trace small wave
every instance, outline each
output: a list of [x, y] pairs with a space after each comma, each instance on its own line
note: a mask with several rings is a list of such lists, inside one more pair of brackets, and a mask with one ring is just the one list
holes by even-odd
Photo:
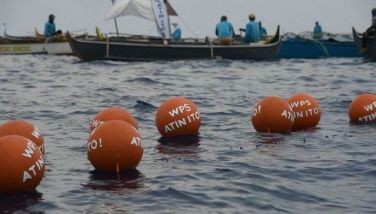
[[150, 78], [144, 77], [138, 77], [136, 78], [135, 78], [127, 80], [127, 82], [134, 82], [148, 84], [161, 84], [163, 83], [154, 80]]
[[134, 104], [134, 108], [138, 109], [139, 110], [148, 112], [151, 111], [156, 111], [154, 110], [158, 108], [157, 107], [150, 103], [144, 101], [138, 100], [137, 99], [135, 106]]

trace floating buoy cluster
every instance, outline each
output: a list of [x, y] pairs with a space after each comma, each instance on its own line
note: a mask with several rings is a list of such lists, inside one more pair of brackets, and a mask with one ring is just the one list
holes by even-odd
[[118, 108], [107, 108], [96, 115], [90, 125], [90, 135], [87, 144], [87, 154], [89, 160], [96, 170], [103, 171], [120, 173], [120, 171], [135, 169], [141, 160], [143, 155], [143, 147], [141, 137], [137, 129], [137, 122], [129, 112], [124, 109]]
[[[313, 128], [317, 126], [321, 117], [321, 110], [319, 104], [315, 98], [308, 94], [304, 93], [300, 93], [292, 96], [286, 101], [282, 98], [278, 97], [266, 97], [256, 104], [252, 111], [252, 123], [257, 132], [282, 133], [287, 133], [291, 131], [299, 131]], [[360, 124], [376, 122], [376, 94], [365, 93], [358, 96], [351, 102], [348, 111], [350, 122], [354, 124]]]
[[251, 120], [254, 127], [258, 132], [278, 133], [288, 133], [292, 131], [304, 130], [316, 127], [320, 120], [321, 114], [319, 105], [315, 98], [305, 93], [300, 93], [294, 95], [287, 100], [280, 97], [266, 97], [256, 104], [252, 111], [252, 118]]
[[351, 123], [369, 123], [376, 122], [376, 94], [370, 94], [366, 93], [368, 94], [362, 94], [356, 97], [351, 103], [349, 107], [348, 113], [350, 120]]
[[172, 97], [161, 104], [157, 111], [156, 116], [156, 125], [158, 130], [162, 136], [167, 137], [174, 137], [192, 135], [197, 135], [201, 124], [201, 120], [200, 113], [196, 105], [190, 100], [184, 97]]
[[45, 165], [43, 156], [44, 148], [44, 139], [37, 127], [26, 121], [22, 120], [12, 120], [0, 125], [0, 183], [0, 193], [9, 193], [33, 191], [40, 183], [44, 175], [45, 169]]
[[[97, 114], [91, 122], [89, 129], [89, 137], [87, 143], [87, 157], [96, 170], [119, 173], [125, 170], [135, 169], [141, 161], [144, 152], [141, 137], [138, 131], [138, 124], [134, 117], [125, 109], [112, 107], [105, 109]], [[44, 139], [37, 127], [27, 121], [19, 120], [12, 120], [0, 125], [0, 193], [10, 193], [32, 191], [40, 184], [45, 172], [44, 153]], [[272, 96], [264, 98], [256, 104], [252, 111], [252, 123], [257, 132], [280, 133], [310, 129], [316, 127], [320, 121], [321, 113], [320, 107], [316, 99], [307, 93], [300, 93], [292, 96], [287, 100], [280, 97]], [[155, 120], [157, 129], [163, 137], [198, 136], [201, 122], [200, 112], [194, 102], [184, 97], [172, 97], [161, 104], [157, 111]], [[376, 94], [363, 94], [358, 96], [351, 102], [348, 112], [351, 123], [369, 123], [376, 122]]]

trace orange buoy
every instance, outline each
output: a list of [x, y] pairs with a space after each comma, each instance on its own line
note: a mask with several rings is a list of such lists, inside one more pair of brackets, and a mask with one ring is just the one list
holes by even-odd
[[134, 126], [126, 122], [117, 120], [112, 120], [103, 123], [94, 130], [90, 136], [87, 143], [87, 152], [89, 160], [96, 170], [103, 171], [113, 171], [118, 173], [123, 170], [134, 169], [139, 163], [143, 155], [143, 150], [141, 138]]
[[137, 129], [138, 129], [137, 121], [136, 121], [130, 113], [126, 110], [122, 108], [114, 107], [110, 107], [112, 108], [107, 108], [98, 113], [92, 121], [90, 125], [90, 132], [91, 132], [101, 124], [101, 123], [112, 120], [121, 120], [127, 122], [132, 125]]
[[280, 97], [270, 96], [272, 97], [267, 97], [263, 99], [253, 108], [252, 113], [252, 123], [257, 132], [282, 133], [286, 133], [290, 132], [294, 122], [294, 118], [293, 111], [287, 101]]
[[189, 135], [197, 135], [201, 124], [201, 120], [200, 113], [196, 105], [190, 100], [183, 97], [172, 97], [166, 101], [161, 105], [157, 111], [156, 116], [156, 125], [158, 130], [162, 136], [167, 137], [171, 137]]
[[10, 120], [0, 126], [0, 137], [8, 135], [19, 135], [27, 138], [34, 142], [42, 151], [44, 154], [44, 138], [37, 127], [30, 123], [24, 120]]
[[376, 94], [364, 94], [357, 96], [351, 103], [349, 107], [348, 114], [349, 114], [350, 122], [355, 123], [368, 123], [375, 122], [376, 120]]
[[288, 102], [293, 110], [294, 114], [294, 123], [292, 129], [294, 131], [307, 129], [316, 127], [320, 120], [321, 114], [320, 107], [316, 99], [308, 94], [304, 93], [300, 93], [292, 96], [288, 99]]
[[45, 166], [42, 153], [36, 144], [29, 139], [18, 135], [9, 135], [0, 137], [0, 185], [0, 193], [9, 193], [31, 191], [35, 189], [40, 183], [43, 177], [45, 169]]

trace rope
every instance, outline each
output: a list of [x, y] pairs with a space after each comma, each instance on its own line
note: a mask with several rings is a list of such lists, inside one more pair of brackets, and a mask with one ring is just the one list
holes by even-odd
[[330, 57], [330, 55], [327, 49], [323, 43], [318, 40], [309, 38], [307, 37], [312, 37], [312, 33], [310, 32], [303, 32], [296, 36], [296, 38], [304, 40], [315, 44], [319, 46], [324, 54], [325, 54], [326, 57]]
[[318, 40], [313, 39], [308, 41], [312, 41], [314, 43], [318, 44], [326, 55], [326, 57], [330, 57], [330, 56], [328, 52], [326, 47]]
[[178, 16], [180, 20], [181, 20], [183, 24], [192, 35], [196, 35], [195, 34], [190, 28], [187, 23], [186, 23], [182, 17]]

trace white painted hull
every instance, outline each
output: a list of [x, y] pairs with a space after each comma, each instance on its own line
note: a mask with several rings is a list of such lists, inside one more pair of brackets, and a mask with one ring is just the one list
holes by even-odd
[[43, 43], [37, 43], [33, 44], [0, 44], [0, 54], [44, 54], [48, 53], [45, 51], [45, 44]]
[[48, 54], [59, 55], [72, 54], [72, 51], [70, 47], [68, 42], [55, 42], [53, 43], [36, 43], [14, 44], [0, 44], [0, 54]]
[[45, 47], [47, 54], [58, 55], [66, 55], [73, 54], [73, 53], [69, 44], [69, 42], [61, 42], [57, 43], [47, 43]]

